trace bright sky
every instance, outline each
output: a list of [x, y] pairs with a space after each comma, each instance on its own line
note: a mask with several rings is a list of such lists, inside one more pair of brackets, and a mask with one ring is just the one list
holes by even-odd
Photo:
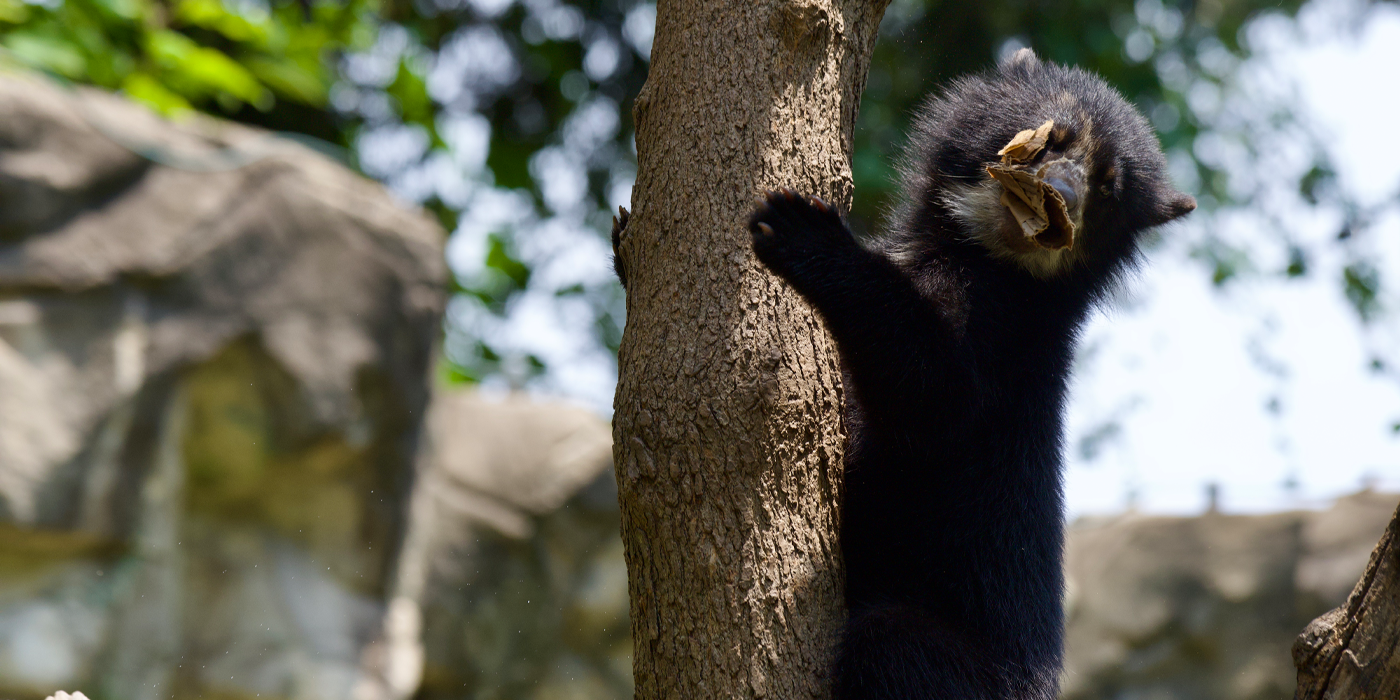
[[[1184, 249], [1204, 233], [1194, 226], [1223, 226], [1222, 234], [1247, 247], [1270, 236], [1257, 217], [1242, 213], [1168, 230], [1165, 244], [1132, 288], [1131, 301], [1094, 319], [1084, 335], [1085, 360], [1078, 372], [1069, 415], [1067, 492], [1070, 516], [1121, 511], [1131, 500], [1143, 511], [1173, 513], [1198, 513], [1206, 503], [1206, 483], [1218, 483], [1224, 511], [1256, 511], [1318, 505], [1325, 499], [1360, 488], [1366, 482], [1400, 489], [1400, 439], [1390, 428], [1400, 417], [1400, 385], [1370, 372], [1371, 351], [1382, 339], [1364, 330], [1343, 296], [1339, 279], [1342, 260], [1335, 244], [1317, 246], [1337, 259], [1320, 255], [1303, 281], [1248, 281], [1217, 291]], [[1256, 56], [1239, 70], [1247, 89], [1297, 97], [1302, 115], [1314, 123], [1338, 171], [1340, 186], [1366, 205], [1400, 192], [1400, 161], [1376, 150], [1395, 130], [1400, 98], [1384, 68], [1400, 65], [1400, 8], [1380, 4], [1362, 16], [1347, 0], [1321, 0], [1304, 9], [1297, 22], [1268, 18], [1246, 31]], [[1392, 214], [1365, 235], [1385, 285], [1400, 280], [1400, 218]], [[1339, 219], [1280, 206], [1303, 241], [1334, 237]], [[1116, 418], [1121, 430], [1103, 442], [1097, 460], [1086, 460], [1079, 449], [1082, 438]], [[1392, 310], [1400, 300], [1392, 286], [1382, 292]], [[1283, 374], [1266, 372], [1254, 358], [1263, 356]], [[1281, 401], [1276, 416], [1263, 408], [1274, 395]], [[1400, 318], [1393, 315], [1380, 321], [1392, 334]], [[1346, 26], [1346, 18], [1363, 17], [1358, 25]], [[1291, 477], [1297, 481], [1292, 492], [1283, 485]]]

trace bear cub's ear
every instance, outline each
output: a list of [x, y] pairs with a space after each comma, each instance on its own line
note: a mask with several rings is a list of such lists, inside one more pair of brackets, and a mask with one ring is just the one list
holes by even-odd
[[1031, 48], [1023, 48], [1016, 51], [1003, 61], [1000, 67], [1003, 72], [1008, 72], [1018, 69], [1034, 67], [1040, 64], [1040, 60]]
[[1197, 208], [1197, 203], [1194, 197], [1172, 190], [1158, 207], [1155, 220], [1153, 225], [1162, 225], [1186, 215], [1193, 211]]

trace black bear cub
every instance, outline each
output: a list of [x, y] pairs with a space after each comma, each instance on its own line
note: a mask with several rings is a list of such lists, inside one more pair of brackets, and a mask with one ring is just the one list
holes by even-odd
[[1098, 77], [1079, 69], [1047, 63], [1023, 49], [990, 73], [961, 79], [928, 103], [917, 119], [906, 156], [904, 198], [885, 237], [868, 246], [858, 243], [830, 205], [788, 191], [769, 193], [749, 223], [756, 256], [814, 306], [836, 340], [846, 376], [849, 437], [841, 531], [849, 614], [833, 675], [837, 699], [1047, 700], [1056, 697], [1063, 650], [1063, 573], [1062, 416], [1076, 333], [1091, 308], [1137, 260], [1142, 233], [1194, 210], [1195, 200], [1172, 189], [1154, 132], [1137, 110]]

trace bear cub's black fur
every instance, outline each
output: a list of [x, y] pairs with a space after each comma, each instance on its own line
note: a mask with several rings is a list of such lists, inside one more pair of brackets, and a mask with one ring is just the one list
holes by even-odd
[[[1076, 332], [1091, 308], [1136, 261], [1143, 232], [1190, 212], [1196, 202], [1171, 188], [1156, 135], [1138, 111], [1099, 78], [1079, 69], [1046, 63], [1024, 49], [989, 73], [962, 79], [928, 102], [917, 119], [904, 166], [904, 199], [884, 237], [868, 246], [859, 244], [830, 205], [789, 192], [770, 193], [749, 222], [756, 256], [814, 306], [835, 338], [845, 370], [849, 443], [841, 532], [849, 613], [834, 671], [835, 696], [843, 700], [987, 699], [1046, 700], [1056, 697], [1063, 645], [1063, 574], [1062, 416]], [[1046, 163], [1077, 227], [1072, 247], [1053, 250], [1028, 244], [985, 169], [1016, 134], [1048, 121], [1055, 125], [1034, 166]]]

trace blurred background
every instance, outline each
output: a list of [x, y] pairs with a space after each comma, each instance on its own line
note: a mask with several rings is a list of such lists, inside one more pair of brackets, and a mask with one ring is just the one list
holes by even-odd
[[[62, 687], [94, 698], [611, 698], [631, 695], [626, 583], [611, 470], [609, 418], [625, 304], [610, 268], [609, 216], [628, 201], [636, 170], [630, 102], [646, 78], [656, 5], [623, 0], [0, 0], [0, 697], [41, 698]], [[1066, 698], [1291, 698], [1289, 643], [1309, 620], [1345, 599], [1400, 495], [1400, 437], [1400, 163], [1391, 144], [1399, 111], [1400, 5], [1362, 0], [1032, 3], [895, 0], [885, 15], [856, 129], [854, 228], [877, 233], [896, 189], [892, 169], [910, 116], [926, 94], [1021, 47], [1102, 73], [1156, 125], [1178, 186], [1198, 197], [1199, 211], [1153, 238], [1149, 263], [1084, 330], [1069, 415], [1070, 629]]]

